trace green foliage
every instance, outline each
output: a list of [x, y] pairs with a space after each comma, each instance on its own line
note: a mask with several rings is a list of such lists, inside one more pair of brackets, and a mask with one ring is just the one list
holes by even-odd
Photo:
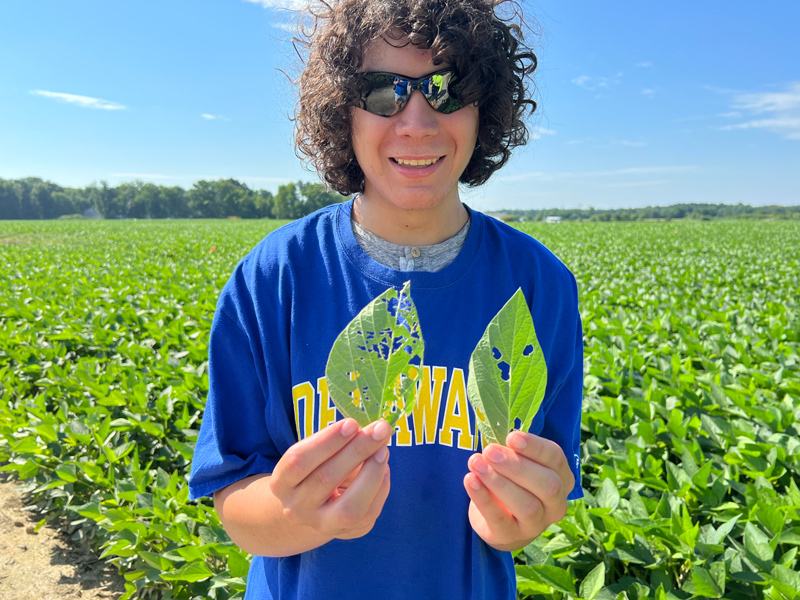
[[522, 290], [518, 289], [490, 322], [472, 354], [469, 365], [468, 386], [468, 397], [478, 419], [478, 426], [485, 444], [495, 443], [504, 444], [507, 434], [518, 422], [518, 428], [524, 430], [528, 429], [543, 400], [547, 382], [547, 369], [542, 351], [537, 339], [532, 318]]
[[[577, 276], [585, 335], [585, 402], [582, 426], [585, 499], [516, 557], [519, 595], [552, 600], [575, 598], [610, 600], [725, 598], [732, 600], [789, 600], [797, 597], [800, 536], [800, 405], [800, 263], [800, 229], [796, 223], [681, 223], [521, 225], [564, 260]], [[207, 388], [206, 342], [217, 295], [238, 260], [278, 223], [267, 221], [162, 222], [54, 221], [50, 222], [0, 222], [0, 464], [23, 480], [33, 502], [53, 516], [65, 514], [73, 537], [90, 539], [127, 577], [128, 597], [241, 598], [249, 559], [229, 541], [209, 501], [188, 503], [185, 481]]]
[[798, 547], [800, 543], [800, 444], [797, 422], [800, 417], [800, 262], [794, 249], [800, 246], [800, 226], [789, 223], [685, 223], [612, 225], [564, 224], [560, 227], [526, 224], [523, 228], [554, 250], [577, 275], [585, 334], [585, 396], [582, 428], [585, 501], [573, 504], [567, 516], [517, 556], [520, 593], [538, 598], [661, 599], [715, 598], [788, 600], [797, 597]]
[[127, 597], [166, 593], [177, 599], [241, 596], [250, 559], [224, 533], [210, 501], [189, 503], [186, 479], [208, 387], [206, 344], [217, 295], [238, 259], [281, 221], [160, 222], [54, 221], [0, 223], [0, 394], [0, 466], [22, 478], [33, 502], [52, 517], [65, 514], [73, 539], [89, 538], [103, 557], [117, 565], [127, 578]]
[[410, 281], [399, 291], [391, 287], [371, 302], [345, 327], [333, 344], [326, 367], [326, 379], [330, 396], [342, 415], [353, 418], [363, 427], [381, 418], [386, 419], [391, 426], [402, 416], [410, 413], [417, 399], [417, 387], [422, 378], [424, 343], [415, 306], [410, 293]]

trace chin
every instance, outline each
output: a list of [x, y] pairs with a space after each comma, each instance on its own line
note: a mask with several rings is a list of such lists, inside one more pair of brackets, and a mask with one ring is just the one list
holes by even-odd
[[450, 201], [458, 201], [458, 195], [454, 193], [454, 199], [449, 197], [452, 195], [442, 192], [434, 192], [429, 190], [421, 191], [408, 191], [404, 193], [397, 193], [391, 198], [391, 202], [399, 208], [409, 210], [423, 210], [435, 208]]

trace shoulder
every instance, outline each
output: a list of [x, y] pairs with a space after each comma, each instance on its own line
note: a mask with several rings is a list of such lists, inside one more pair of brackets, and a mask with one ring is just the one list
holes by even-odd
[[490, 216], [472, 210], [473, 217], [481, 220], [483, 228], [484, 243], [492, 255], [498, 258], [504, 257], [512, 267], [517, 266], [540, 281], [546, 281], [551, 284], [555, 283], [568, 289], [575, 289], [575, 277], [563, 262], [548, 248], [542, 243], [531, 235]]
[[318, 250], [334, 249], [324, 243], [328, 236], [333, 236], [339, 214], [350, 203], [344, 203], [327, 206], [311, 214], [283, 226], [271, 232], [262, 239], [242, 261], [245, 268], [256, 268], [260, 266], [279, 265], [304, 252], [314, 252]]
[[345, 203], [327, 206], [309, 215], [278, 228], [268, 234], [244, 257], [240, 260], [223, 289], [220, 298], [220, 304], [224, 307], [232, 302], [249, 299], [251, 304], [258, 297], [265, 301], [291, 288], [291, 283], [298, 273], [309, 274], [324, 265], [327, 257], [338, 252], [340, 246], [335, 241], [337, 220], [341, 211], [346, 210]]

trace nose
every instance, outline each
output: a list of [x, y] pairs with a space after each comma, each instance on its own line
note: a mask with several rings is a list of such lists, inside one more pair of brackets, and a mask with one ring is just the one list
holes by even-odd
[[421, 138], [435, 136], [438, 132], [439, 123], [438, 118], [438, 113], [431, 107], [421, 91], [415, 90], [411, 94], [403, 110], [395, 116], [396, 122], [396, 131], [398, 135]]

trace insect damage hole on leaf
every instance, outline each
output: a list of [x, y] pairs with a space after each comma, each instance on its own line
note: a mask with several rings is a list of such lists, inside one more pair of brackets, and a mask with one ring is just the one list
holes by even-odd
[[547, 373], [544, 357], [536, 335], [533, 321], [522, 290], [518, 289], [490, 322], [472, 354], [470, 361], [467, 388], [468, 398], [476, 413], [478, 425], [486, 444], [495, 443], [504, 444], [508, 433], [518, 421], [520, 430], [527, 430], [540, 406], [546, 389]]
[[418, 394], [418, 386], [423, 370], [424, 345], [416, 309], [410, 295], [410, 282], [406, 282], [401, 290], [390, 288], [373, 300], [347, 325], [334, 342], [326, 367], [326, 378], [331, 398], [342, 415], [356, 419], [362, 427], [381, 418], [393, 425], [398, 419], [412, 410]]

